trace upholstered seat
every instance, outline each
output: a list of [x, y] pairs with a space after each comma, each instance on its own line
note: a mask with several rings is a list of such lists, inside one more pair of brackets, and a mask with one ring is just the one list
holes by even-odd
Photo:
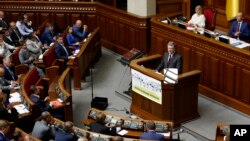
[[211, 31], [215, 30], [215, 26], [216, 16], [217, 11], [213, 8], [211, 7], [204, 7], [203, 9], [203, 13], [206, 19], [205, 25], [206, 24], [205, 28], [209, 30], [213, 30]]

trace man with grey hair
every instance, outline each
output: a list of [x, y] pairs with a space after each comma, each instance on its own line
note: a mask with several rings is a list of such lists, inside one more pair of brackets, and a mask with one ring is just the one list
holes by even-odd
[[175, 51], [175, 43], [173, 41], [169, 41], [167, 45], [168, 52], [165, 52], [162, 60], [160, 64], [157, 66], [156, 71], [160, 71], [164, 68], [176, 68], [178, 69], [178, 73], [179, 75], [182, 71], [182, 56], [178, 53]]
[[160, 134], [157, 134], [155, 131], [156, 126], [154, 122], [152, 121], [148, 121], [146, 124], [146, 126], [147, 132], [143, 133], [142, 135], [141, 133], [140, 139], [145, 140], [164, 140], [164, 136]]
[[60, 130], [60, 128], [57, 132], [56, 130], [55, 137], [55, 141], [77, 141], [78, 139], [78, 138], [75, 133], [73, 128], [74, 124], [70, 121], [66, 121], [64, 124], [64, 130]]

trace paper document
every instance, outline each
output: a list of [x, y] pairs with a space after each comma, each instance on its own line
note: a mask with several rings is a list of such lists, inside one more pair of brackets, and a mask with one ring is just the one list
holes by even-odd
[[128, 133], [128, 131], [123, 129], [124, 130], [122, 130], [119, 132], [117, 133], [122, 136]]
[[21, 97], [21, 94], [17, 92], [13, 92], [15, 93], [11, 93], [10, 96], [11, 97]]
[[18, 104], [20, 105], [15, 105], [14, 107], [20, 115], [21, 114], [29, 113], [29, 111], [24, 104]]
[[168, 133], [158, 133], [156, 134], [160, 134], [166, 137], [169, 137], [170, 136], [170, 132], [166, 132]]

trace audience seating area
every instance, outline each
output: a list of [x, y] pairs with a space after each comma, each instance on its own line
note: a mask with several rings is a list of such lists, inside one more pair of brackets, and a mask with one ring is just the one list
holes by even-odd
[[[79, 128], [75, 126], [74, 127], [75, 133], [76, 133], [78, 137], [83, 137], [89, 139], [87, 140], [96, 141], [111, 141], [115, 140], [113, 138], [113, 136], [102, 134], [89, 131], [85, 129]], [[131, 138], [123, 138], [124, 141], [136, 141], [139, 139]], [[56, 122], [61, 124], [65, 123], [64, 122], [58, 119], [55, 119]]]
[[[128, 131], [128, 133], [124, 135], [126, 137], [139, 138], [141, 134], [145, 131], [146, 131], [145, 127], [145, 123], [149, 120], [138, 119], [134, 119], [126, 117], [122, 117], [118, 115], [113, 114], [108, 112], [103, 111], [93, 108], [91, 108], [88, 115], [87, 119], [84, 119], [83, 122], [86, 126], [88, 126], [95, 121], [97, 114], [101, 112], [105, 114], [106, 115], [105, 124], [108, 123], [116, 124], [114, 125], [117, 126]], [[171, 122], [161, 121], [155, 121], [154, 119], [154, 121], [156, 125], [156, 132], [165, 133], [170, 132], [169, 137], [166, 138], [172, 140], [171, 130], [173, 125]]]

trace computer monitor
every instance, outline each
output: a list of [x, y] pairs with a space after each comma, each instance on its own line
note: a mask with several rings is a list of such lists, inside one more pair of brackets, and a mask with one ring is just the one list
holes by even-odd
[[229, 42], [230, 44], [229, 39], [223, 37], [219, 37], [219, 41], [223, 42], [227, 44], [229, 44]]
[[187, 28], [185, 24], [181, 23], [178, 23], [178, 27], [184, 29], [186, 29]]
[[208, 31], [204, 31], [204, 35], [209, 38], [212, 38], [212, 36]]

